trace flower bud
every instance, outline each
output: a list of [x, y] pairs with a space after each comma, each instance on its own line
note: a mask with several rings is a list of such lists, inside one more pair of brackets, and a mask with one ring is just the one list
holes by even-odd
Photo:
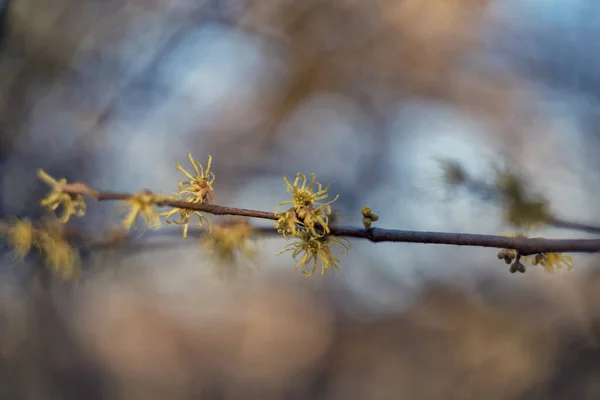
[[505, 260], [507, 260], [507, 263], [509, 263], [513, 261], [515, 259], [516, 255], [514, 250], [508, 250], [506, 251]]

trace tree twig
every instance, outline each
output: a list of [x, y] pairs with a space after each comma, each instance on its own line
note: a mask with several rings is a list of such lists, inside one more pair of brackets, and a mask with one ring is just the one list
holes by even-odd
[[[375, 242], [397, 242], [431, 244], [437, 244], [515, 249], [523, 256], [540, 253], [555, 252], [568, 252], [593, 253], [600, 252], [600, 239], [553, 239], [531, 238], [516, 238], [492, 235], [457, 233], [410, 231], [378, 228], [370, 229], [354, 227], [330, 226], [331, 235], [338, 236], [365, 239]], [[216, 215], [230, 215], [272, 220], [278, 220], [276, 213], [215, 205], [203, 203], [195, 203], [166, 199], [159, 199], [155, 204], [160, 207], [171, 207], [194, 210]], [[60, 186], [65, 193], [89, 196], [99, 201], [122, 200], [131, 199], [136, 194], [110, 192], [95, 190], [82, 183], [73, 183]], [[258, 228], [257, 230], [263, 233], [277, 233], [274, 228]]]

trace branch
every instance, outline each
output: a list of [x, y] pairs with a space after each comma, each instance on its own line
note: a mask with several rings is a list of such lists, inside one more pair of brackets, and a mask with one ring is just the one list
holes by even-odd
[[585, 232], [593, 234], [600, 234], [600, 227], [592, 225], [585, 224], [574, 222], [569, 221], [554, 217], [550, 217], [550, 218], [547, 222], [547, 224], [555, 228], [574, 230]]
[[[582, 253], [593, 253], [600, 252], [600, 239], [553, 239], [531, 238], [514, 238], [502, 236], [476, 234], [410, 231], [374, 228], [370, 229], [354, 227], [330, 226], [331, 234], [337, 236], [365, 239], [375, 242], [396, 242], [485, 247], [517, 250], [523, 256], [541, 253], [577, 252]], [[276, 213], [215, 205], [204, 203], [195, 203], [166, 199], [162, 199], [154, 203], [160, 207], [170, 207], [200, 211], [215, 215], [230, 215], [272, 220], [278, 220]], [[62, 184], [60, 189], [65, 193], [89, 196], [99, 201], [128, 200], [135, 196], [134, 194], [99, 191], [91, 188], [82, 183]], [[259, 232], [267, 234], [278, 234], [274, 228], [254, 228]]]
[[[200, 211], [215, 215], [225, 215], [242, 216], [262, 219], [277, 220], [278, 218], [275, 213], [266, 212], [255, 210], [228, 207], [204, 203], [196, 203], [165, 199], [162, 199], [154, 204], [159, 207], [168, 207]], [[120, 193], [95, 190], [82, 183], [74, 183], [61, 185], [61, 189], [64, 193], [88, 196], [100, 201], [113, 201], [118, 200], [125, 201], [130, 199], [136, 195], [129, 193]], [[151, 193], [149, 190], [145, 191]]]
[[[453, 161], [442, 161], [446, 172], [446, 180], [453, 186], [457, 186], [461, 185], [484, 200], [506, 202], [506, 200], [515, 200], [515, 193], [508, 192], [504, 192], [495, 185], [475, 178], [466, 173], [459, 164]], [[591, 225], [568, 221], [548, 214], [543, 222], [547, 225], [556, 228], [574, 230], [594, 234], [600, 234], [600, 226]], [[524, 191], [525, 184], [515, 175], [508, 175], [514, 181], [510, 182], [515, 185], [512, 189], [516, 189], [519, 193]], [[535, 200], [542, 200], [539, 197]]]
[[515, 238], [493, 235], [435, 232], [394, 230], [376, 228], [368, 230], [362, 228], [342, 227], [330, 227], [332, 235], [367, 239], [373, 242], [399, 242], [433, 244], [441, 244], [463, 246], [502, 248], [517, 250], [522, 256], [550, 252], [568, 252], [591, 253], [600, 252], [600, 239], [554, 239], [532, 238]]

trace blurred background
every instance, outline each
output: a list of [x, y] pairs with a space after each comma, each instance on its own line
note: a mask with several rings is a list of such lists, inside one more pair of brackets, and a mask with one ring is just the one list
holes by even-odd
[[[104, 190], [172, 192], [181, 176], [174, 167], [177, 159], [185, 166], [188, 151], [202, 163], [212, 154], [216, 204], [271, 211], [286, 197], [282, 176], [313, 172], [341, 198], [334, 204], [343, 224], [361, 225], [360, 208], [368, 203], [379, 216], [378, 227], [436, 231], [502, 234], [510, 232], [497, 208], [467, 193], [447, 191], [435, 158], [452, 158], [476, 176], [489, 177], [493, 163], [508, 165], [526, 175], [531, 188], [544, 194], [559, 217], [591, 224], [598, 223], [600, 83], [596, 38], [600, 31], [600, 3], [592, 0], [325, 0], [0, 0], [0, 217], [42, 217], [39, 201], [49, 188], [35, 176], [38, 169]], [[64, 283], [47, 276], [36, 259], [13, 265], [7, 249], [2, 249], [0, 271], [0, 399], [480, 399], [591, 399], [600, 397], [600, 276], [595, 270], [597, 256], [574, 256], [575, 269], [567, 275], [546, 275], [539, 266], [516, 276], [488, 249], [412, 244], [377, 244], [355, 241], [337, 276], [303, 278], [288, 255], [274, 256], [286, 243], [277, 237], [262, 240], [260, 270], [224, 281], [215, 278], [213, 262], [192, 239], [159, 246], [152, 237], [138, 245], [82, 253], [85, 279]], [[116, 224], [114, 204], [89, 202], [88, 214], [70, 225], [102, 230]], [[578, 232], [545, 230], [538, 235], [559, 238], [590, 237]]]

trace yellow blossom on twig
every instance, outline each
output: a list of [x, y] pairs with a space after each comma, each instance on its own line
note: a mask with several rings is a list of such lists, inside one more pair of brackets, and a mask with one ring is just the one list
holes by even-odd
[[[292, 251], [292, 257], [295, 259], [300, 258], [293, 270], [302, 267], [302, 273], [307, 277], [311, 276], [320, 269], [322, 275], [324, 275], [331, 269], [335, 275], [335, 269], [339, 268], [339, 259], [332, 254], [331, 247], [332, 244], [340, 248], [340, 255], [348, 252], [351, 247], [350, 242], [345, 239], [332, 236], [328, 236], [314, 237], [306, 232], [302, 232], [298, 237], [299, 240], [289, 244], [278, 255], [288, 251]], [[306, 264], [312, 264], [312, 267]]]
[[214, 183], [215, 177], [214, 173], [210, 171], [212, 160], [212, 158], [209, 154], [206, 168], [203, 168], [202, 164], [194, 159], [190, 153], [188, 153], [188, 158], [194, 170], [195, 175], [191, 174], [182, 167], [179, 162], [176, 162], [177, 169], [189, 178], [189, 181], [178, 181], [179, 196], [184, 200], [199, 203], [207, 202], [214, 205], [214, 193], [212, 185]]
[[[532, 262], [535, 265], [539, 264], [543, 266], [546, 272], [550, 273], [554, 273], [556, 271], [566, 272], [572, 269], [572, 257], [559, 253], [550, 252], [546, 253], [537, 254]], [[562, 269], [566, 267], [566, 271]]]
[[79, 256], [76, 250], [70, 246], [68, 242], [63, 237], [50, 235], [46, 234], [42, 234], [40, 240], [40, 247], [45, 256], [47, 266], [60, 277], [63, 279], [71, 279], [77, 276], [79, 272]]
[[[203, 222], [207, 221], [208, 225], [208, 229], [210, 232], [211, 227], [204, 215], [198, 211], [189, 209], [174, 208], [170, 210], [159, 214], [166, 217], [165, 222], [167, 225], [172, 224], [181, 225], [182, 237], [186, 239], [187, 235], [189, 226], [189, 220], [192, 215], [196, 215], [199, 220], [197, 225], [199, 228], [203, 226]], [[179, 220], [170, 219], [178, 212]], [[178, 198], [172, 197], [175, 201]]]
[[41, 206], [48, 208], [50, 211], [54, 211], [61, 206], [63, 207], [63, 213], [59, 218], [60, 222], [65, 223], [69, 220], [72, 215], [83, 216], [86, 211], [86, 204], [83, 196], [79, 194], [65, 193], [62, 188], [67, 182], [65, 178], [63, 178], [57, 181], [40, 168], [38, 171], [38, 177], [52, 187], [52, 191], [40, 201]]
[[[292, 199], [280, 203], [275, 211], [279, 218], [275, 223], [275, 228], [285, 236], [290, 235], [296, 235], [300, 228], [305, 228], [315, 237], [323, 236], [331, 232], [328, 225], [331, 212], [331, 208], [330, 204], [337, 200], [338, 195], [332, 200], [328, 202], [322, 203], [320, 201], [328, 198], [329, 183], [324, 189], [321, 183], [316, 181], [316, 174], [311, 173], [311, 180], [307, 183], [307, 179], [306, 175], [302, 173], [298, 173], [292, 185], [285, 177], [283, 179], [287, 186], [286, 192], [292, 192]], [[281, 205], [292, 204], [291, 208], [282, 213], [278, 212]], [[316, 232], [317, 224], [323, 232]]]
[[149, 226], [152, 229], [157, 229], [161, 227], [160, 215], [154, 208], [155, 203], [164, 200], [164, 196], [154, 196], [149, 190], [145, 190], [133, 196], [124, 202], [123, 207], [126, 214], [123, 220], [123, 225], [125, 229], [129, 230], [133, 227], [137, 227], [137, 223], [139, 216], [143, 219], [145, 223], [144, 229]]
[[280, 234], [284, 235], [284, 238], [288, 238], [289, 235], [294, 236], [298, 234], [299, 230], [298, 227], [302, 224], [298, 219], [294, 210], [291, 209], [278, 214], [277, 215], [278, 218], [274, 224], [274, 226]]

